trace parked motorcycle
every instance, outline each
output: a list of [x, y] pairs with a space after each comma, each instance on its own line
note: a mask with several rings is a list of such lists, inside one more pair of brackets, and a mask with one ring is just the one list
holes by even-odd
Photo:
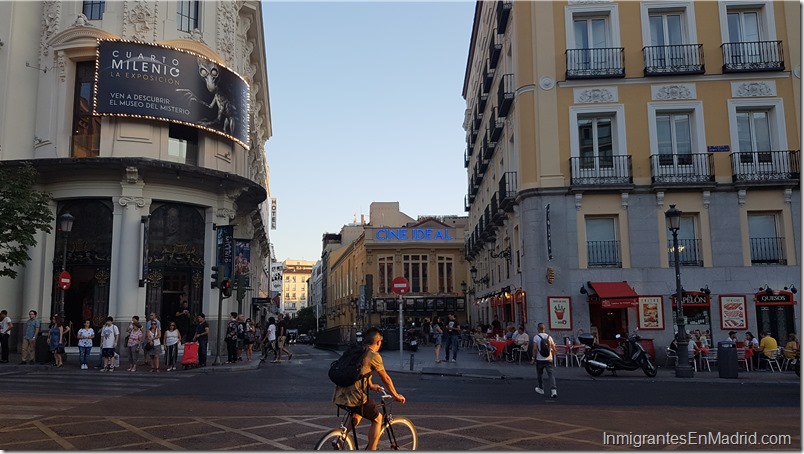
[[409, 351], [414, 351], [414, 352], [418, 350], [418, 338], [417, 333], [415, 329], [407, 329], [405, 333], [403, 340], [403, 349]]
[[620, 335], [616, 335], [622, 350], [622, 354], [607, 346], [594, 343], [594, 337], [589, 334], [579, 336], [580, 342], [592, 348], [586, 354], [583, 361], [585, 369], [591, 376], [599, 376], [608, 369], [614, 373], [617, 370], [636, 370], [641, 368], [647, 377], [654, 377], [657, 373], [657, 365], [639, 342], [640, 338], [635, 332], [624, 338]]

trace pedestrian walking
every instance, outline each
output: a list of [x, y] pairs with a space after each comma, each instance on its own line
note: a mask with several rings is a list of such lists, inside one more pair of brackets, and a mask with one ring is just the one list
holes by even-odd
[[440, 319], [437, 319], [432, 322], [431, 327], [431, 333], [434, 345], [435, 362], [440, 364], [441, 360], [440, 358], [442, 344], [443, 332]]
[[456, 362], [461, 331], [461, 327], [454, 314], [450, 313], [448, 316], [448, 320], [446, 328], [448, 339], [445, 361], [449, 361], [450, 351], [452, 349], [452, 358], [451, 362]]
[[237, 359], [238, 324], [237, 317], [239, 315], [235, 312], [231, 312], [225, 335], [225, 341], [227, 349], [227, 359], [226, 364], [234, 363]]
[[237, 332], [236, 355], [236, 361], [243, 361], [242, 355], [245, 348], [245, 340], [246, 322], [244, 314], [239, 314], [237, 318]]
[[6, 310], [2, 310], [0, 313], [0, 363], [9, 363], [9, 339], [11, 330], [14, 326], [10, 319]]
[[86, 319], [83, 324], [82, 328], [78, 330], [77, 336], [78, 340], [79, 356], [80, 369], [84, 370], [88, 369], [88, 360], [92, 347], [92, 340], [95, 335], [93, 328], [91, 328], [91, 319]]
[[269, 348], [274, 355], [274, 360], [271, 362], [275, 362], [277, 358], [277, 352], [275, 347], [276, 341], [276, 322], [274, 317], [269, 317], [263, 340], [263, 350], [261, 362], [264, 362], [267, 358]]
[[149, 360], [151, 367], [151, 372], [159, 372], [159, 357], [162, 353], [161, 336], [161, 331], [157, 323], [152, 322], [149, 329], [145, 332], [146, 338], [146, 356]]
[[253, 350], [254, 344], [256, 340], [256, 327], [254, 323], [251, 319], [247, 319], [246, 321], [244, 337], [244, 341], [247, 361], [252, 361], [253, 357]]
[[553, 359], [556, 354], [556, 348], [555, 343], [551, 336], [546, 333], [546, 328], [543, 322], [537, 325], [538, 332], [533, 339], [533, 353], [532, 358], [535, 358], [537, 369], [537, 375], [538, 385], [534, 390], [540, 394], [544, 394], [543, 379], [543, 374], [546, 370], [549, 383], [551, 389], [551, 397], [556, 399], [557, 395], [556, 382], [553, 369]]
[[62, 338], [64, 333], [64, 329], [62, 319], [60, 315], [53, 316], [53, 322], [49, 332], [49, 337], [48, 342], [51, 353], [53, 353], [55, 362], [53, 363], [57, 367], [63, 367], [62, 356], [64, 352], [64, 347], [62, 343]]
[[37, 311], [33, 310], [29, 310], [29, 320], [26, 321], [23, 338], [22, 351], [22, 360], [21, 364], [25, 364], [28, 362], [33, 365], [35, 360], [36, 341], [41, 329], [41, 322], [37, 318]]
[[283, 350], [288, 356], [288, 362], [292, 359], [293, 354], [286, 349], [285, 346], [287, 338], [287, 323], [284, 319], [284, 315], [280, 313], [278, 316], [278, 320], [276, 325], [277, 329], [277, 337], [276, 346], [277, 356], [276, 360], [271, 362], [281, 363], [281, 357]]
[[205, 314], [201, 312], [197, 317], [198, 323], [196, 326], [196, 331], [193, 340], [199, 343], [198, 355], [200, 367], [206, 367], [208, 338], [209, 330], [209, 325], [206, 321]]
[[101, 330], [101, 353], [103, 360], [103, 365], [101, 371], [113, 372], [115, 365], [115, 348], [118, 342], [120, 332], [116, 325], [113, 324], [113, 317], [109, 316]]
[[126, 343], [128, 351], [130, 368], [126, 369], [131, 372], [135, 372], [137, 363], [139, 359], [139, 354], [143, 343], [144, 337], [142, 326], [138, 320], [134, 320], [130, 326], [128, 339]]
[[167, 330], [165, 331], [163, 343], [166, 349], [165, 358], [165, 363], [168, 371], [176, 370], [176, 365], [178, 353], [178, 349], [181, 338], [181, 334], [174, 322], [170, 322]]

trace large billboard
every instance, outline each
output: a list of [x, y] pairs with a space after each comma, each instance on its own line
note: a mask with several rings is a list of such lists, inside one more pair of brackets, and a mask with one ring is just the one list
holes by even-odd
[[247, 148], [249, 133], [249, 86], [243, 78], [225, 66], [192, 52], [160, 45], [120, 40], [98, 40], [93, 115], [125, 116], [173, 122], [192, 126], [225, 136]]

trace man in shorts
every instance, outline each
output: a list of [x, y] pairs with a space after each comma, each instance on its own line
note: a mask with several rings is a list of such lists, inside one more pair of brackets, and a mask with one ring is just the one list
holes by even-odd
[[286, 343], [287, 339], [287, 321], [284, 320], [284, 315], [280, 313], [278, 316], [278, 320], [276, 326], [277, 343], [276, 348], [277, 356], [275, 361], [271, 361], [274, 362], [281, 363], [282, 352], [285, 352], [288, 356], [288, 362], [292, 359], [293, 354], [285, 348]]
[[404, 404], [406, 400], [404, 396], [396, 392], [393, 382], [384, 368], [382, 357], [378, 352], [382, 342], [383, 337], [378, 328], [373, 327], [368, 329], [364, 335], [364, 345], [368, 348], [364, 358], [361, 373], [365, 378], [358, 381], [352, 386], [344, 387], [336, 386], [333, 401], [337, 405], [348, 407], [354, 412], [355, 426], [364, 418], [372, 422], [369, 432], [367, 450], [377, 450], [382, 420], [382, 417], [377, 408], [376, 403], [367, 397], [366, 388], [377, 392], [381, 386], [372, 382], [373, 371], [378, 374], [386, 390], [398, 401]]
[[114, 368], [115, 348], [118, 342], [120, 332], [116, 325], [113, 324], [113, 317], [109, 316], [101, 330], [101, 352], [103, 359], [103, 367], [101, 371], [107, 371], [112, 372]]

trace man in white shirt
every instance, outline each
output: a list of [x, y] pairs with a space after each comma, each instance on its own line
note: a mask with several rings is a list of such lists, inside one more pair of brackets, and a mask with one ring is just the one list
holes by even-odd
[[118, 342], [120, 332], [116, 325], [113, 324], [113, 317], [109, 316], [106, 320], [106, 322], [100, 330], [101, 334], [101, 352], [103, 359], [103, 367], [101, 371], [107, 371], [112, 372], [114, 368], [115, 348]]

